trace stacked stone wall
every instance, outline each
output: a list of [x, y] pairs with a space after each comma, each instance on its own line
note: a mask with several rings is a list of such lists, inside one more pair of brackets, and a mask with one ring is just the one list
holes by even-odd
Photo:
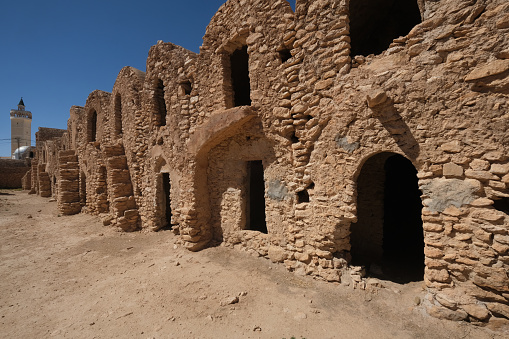
[[[159, 42], [149, 50], [146, 73], [127, 67], [120, 71], [111, 94], [100, 91], [91, 92], [84, 108], [73, 106], [67, 132], [58, 139], [38, 140], [36, 165], [32, 165], [32, 192], [47, 194], [47, 177], [58, 175], [58, 196], [71, 195], [70, 204], [78, 210], [77, 197], [87, 213], [105, 213], [104, 222], [127, 230], [172, 228], [186, 248], [196, 251], [217, 242], [283, 263], [290, 271], [365, 289], [365, 275], [371, 276], [377, 267], [354, 267], [355, 247], [372, 252], [368, 257], [380, 258], [383, 239], [383, 166], [366, 176], [372, 163], [396, 154], [407, 159], [416, 171], [422, 209], [418, 216], [422, 222], [424, 273], [427, 295], [423, 305], [436, 317], [480, 323], [509, 324], [508, 300], [509, 202], [509, 118], [509, 4], [502, 0], [470, 1], [457, 0], [417, 1], [422, 20], [404, 36], [394, 38], [386, 50], [377, 55], [352, 55], [350, 27], [350, 2], [345, 0], [297, 0], [295, 13], [285, 0], [229, 0], [220, 8], [208, 26], [199, 55], [169, 43]], [[250, 188], [249, 162], [261, 162], [263, 169], [266, 233], [248, 228]], [[233, 81], [232, 54], [245, 49], [248, 54], [247, 67], [250, 105], [235, 107], [235, 92], [244, 90]], [[171, 219], [165, 211], [167, 195], [170, 199]], [[76, 153], [62, 153], [61, 160], [52, 156], [70, 148]], [[365, 199], [363, 189], [376, 189]]]
[[79, 213], [81, 209], [79, 186], [79, 166], [78, 159], [74, 151], [72, 150], [65, 151], [63, 150], [59, 152], [58, 160], [59, 160], [58, 182], [60, 189], [57, 195], [57, 203], [59, 211], [62, 215], [71, 215]]

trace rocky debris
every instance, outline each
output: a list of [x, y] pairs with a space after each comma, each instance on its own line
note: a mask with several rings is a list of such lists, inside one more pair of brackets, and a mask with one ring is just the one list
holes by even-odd
[[226, 306], [235, 304], [239, 302], [239, 297], [237, 296], [233, 296], [235, 297], [227, 297], [222, 300], [221, 299], [220, 305], [222, 306]]

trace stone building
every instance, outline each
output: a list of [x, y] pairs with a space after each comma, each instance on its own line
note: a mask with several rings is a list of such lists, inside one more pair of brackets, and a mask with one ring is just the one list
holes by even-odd
[[428, 292], [424, 304], [431, 316], [497, 326], [509, 324], [509, 77], [509, 3], [505, 0], [355, 0], [297, 0], [295, 12], [286, 0], [228, 0], [208, 24], [199, 55], [170, 43], [159, 42], [150, 49], [145, 73], [127, 66], [120, 71], [111, 93], [93, 91], [83, 107], [72, 106], [66, 132], [50, 140], [38, 140], [36, 160], [32, 164], [32, 191], [47, 195], [46, 173], [63, 215], [83, 211], [102, 215], [104, 223], [127, 231], [172, 228], [186, 248], [195, 251], [218, 243], [283, 263], [290, 271], [365, 289], [367, 276], [402, 282], [424, 280]]

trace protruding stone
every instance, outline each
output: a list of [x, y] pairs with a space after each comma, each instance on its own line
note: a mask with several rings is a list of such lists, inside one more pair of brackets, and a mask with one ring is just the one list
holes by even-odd
[[388, 98], [386, 92], [381, 89], [377, 89], [368, 93], [366, 97], [367, 102], [369, 107], [373, 108], [386, 102]]

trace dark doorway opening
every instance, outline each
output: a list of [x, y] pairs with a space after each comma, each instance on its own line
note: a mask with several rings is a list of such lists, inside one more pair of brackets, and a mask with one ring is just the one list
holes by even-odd
[[56, 176], [53, 176], [52, 185], [52, 192], [53, 196], [56, 196], [58, 192], [57, 185], [57, 183]]
[[418, 187], [417, 171], [411, 162], [403, 156], [391, 153], [382, 153], [374, 156], [365, 163], [358, 178], [357, 191], [358, 189], [357, 206], [358, 222], [351, 225], [352, 264], [366, 266], [368, 270], [368, 275], [390, 280], [400, 283], [423, 280], [424, 272], [424, 241], [421, 212], [422, 210], [421, 193]]
[[392, 41], [398, 37], [407, 35], [412, 28], [421, 22], [421, 17], [419, 8], [416, 0], [356, 0], [350, 2], [350, 26], [351, 48], [351, 56], [375, 54], [379, 54], [388, 48]]
[[163, 223], [163, 227], [168, 228], [166, 229], [171, 229], [172, 226], [171, 221], [172, 214], [171, 205], [170, 193], [171, 189], [170, 177], [169, 173], [162, 173], [162, 177], [163, 199], [163, 204], [165, 220], [165, 223]]
[[230, 58], [231, 71], [234, 107], [247, 105], [247, 106], [251, 105], [250, 90], [249, 65], [249, 56], [247, 50], [247, 46], [243, 46], [243, 47], [233, 52]]
[[248, 187], [246, 215], [246, 229], [257, 231], [267, 234], [267, 230], [265, 210], [265, 189], [263, 163], [260, 159], [256, 161], [250, 161], [247, 163], [248, 179]]
[[164, 126], [166, 125], [166, 121], [167, 111], [165, 99], [165, 87], [163, 82], [161, 79], [157, 79], [156, 87], [154, 91], [154, 96], [157, 112], [157, 125], [160, 126]]
[[98, 209], [100, 213], [109, 213], [108, 186], [108, 179], [107, 168], [104, 166], [100, 166], [99, 171], [98, 180], [96, 188], [96, 192], [98, 195], [99, 202], [98, 205]]
[[86, 176], [84, 172], [81, 172], [80, 179], [80, 200], [81, 206], [85, 206], [87, 202], [86, 182]]

